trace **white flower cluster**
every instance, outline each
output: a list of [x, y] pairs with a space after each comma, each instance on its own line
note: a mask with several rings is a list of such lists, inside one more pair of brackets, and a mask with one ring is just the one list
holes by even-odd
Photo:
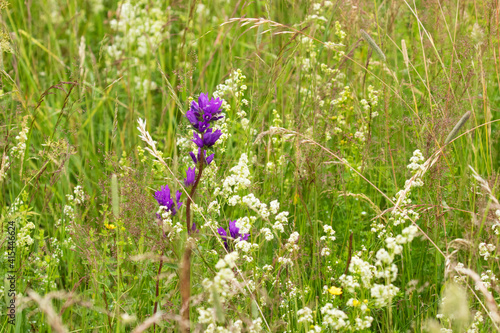
[[374, 275], [375, 267], [367, 262], [355, 255], [351, 258], [351, 262], [349, 266], [349, 272], [356, 275], [360, 277], [364, 287], [367, 288], [371, 287], [372, 281], [371, 281]]
[[333, 3], [330, 1], [324, 1], [323, 3], [319, 2], [317, 3], [313, 3], [312, 8], [312, 14], [308, 15], [305, 19], [306, 22], [313, 21], [320, 21], [317, 27], [321, 29], [321, 30], [325, 30], [325, 26], [324, 23], [329, 21], [328, 20], [324, 15], [323, 17], [323, 12], [324, 10], [332, 7]]
[[73, 194], [67, 194], [66, 197], [67, 199], [71, 204], [78, 205], [82, 204], [85, 198], [84, 192], [83, 191], [82, 186], [78, 185], [74, 188]]
[[[395, 256], [402, 254], [404, 244], [409, 244], [415, 238], [419, 231], [417, 225], [411, 224], [403, 229], [402, 232], [394, 237], [390, 236], [385, 238], [385, 246], [376, 252], [374, 266], [359, 257], [359, 255], [354, 255], [349, 266], [349, 275], [342, 275], [339, 279], [345, 290], [351, 293], [357, 293], [356, 289], [363, 287], [370, 290], [370, 294], [374, 302], [375, 307], [384, 307], [389, 305], [393, 297], [398, 293], [399, 289], [391, 283], [397, 279], [398, 267], [394, 264]], [[393, 211], [390, 220], [395, 226], [411, 220], [415, 221], [419, 218], [419, 214], [410, 209], [402, 208]], [[372, 319], [367, 317], [364, 319], [359, 318], [356, 322], [356, 327], [370, 327]], [[376, 224], [372, 226], [372, 232], [377, 232], [380, 239], [385, 233], [385, 226]], [[407, 205], [412, 202], [409, 198], [410, 191], [405, 192], [401, 191], [395, 196], [406, 195], [401, 200], [401, 205]], [[414, 154], [411, 163], [423, 162], [423, 157], [418, 149]], [[385, 284], [376, 283], [376, 279], [384, 280]]]
[[488, 260], [492, 253], [496, 249], [495, 245], [491, 244], [487, 244], [483, 242], [479, 244], [479, 255], [483, 257], [484, 260]]
[[[357, 330], [363, 330], [368, 328], [372, 326], [371, 325], [374, 319], [373, 317], [367, 315], [365, 316], [356, 318], [355, 320], [355, 324], [354, 329]], [[367, 306], [363, 304], [361, 307], [365, 306], [365, 307]]]
[[[488, 271], [481, 273], [481, 280], [486, 288], [489, 290], [491, 287], [492, 282], [496, 282], [498, 280], [494, 273], [490, 270], [486, 270]], [[479, 287], [476, 283], [475, 289], [479, 291]]]
[[[218, 97], [222, 98], [230, 94], [234, 94], [238, 98], [243, 97], [244, 92], [247, 88], [247, 85], [242, 84], [246, 77], [242, 72], [241, 69], [237, 69], [230, 74], [228, 79], [224, 80], [224, 84], [220, 84], [216, 87], [216, 91], [214, 93], [214, 99]], [[228, 111], [230, 107], [227, 102], [223, 102], [222, 106], [224, 110]]]
[[278, 260], [278, 262], [284, 265], [294, 266], [293, 265], [293, 261], [289, 258], [283, 257], [279, 257]]
[[[378, 96], [379, 92], [375, 90], [373, 86], [371, 85], [369, 86], [368, 87], [368, 99], [369, 100], [365, 99], [360, 100], [360, 103], [365, 111], [369, 111], [378, 104]], [[372, 112], [371, 114], [371, 118], [378, 116], [378, 112]]]
[[322, 321], [323, 326], [331, 326], [335, 330], [339, 330], [345, 328], [349, 326], [349, 322], [347, 314], [341, 310], [334, 308], [331, 303], [326, 303], [320, 310], [323, 317], [323, 323]]
[[234, 286], [237, 282], [234, 274], [233, 269], [236, 265], [235, 263], [238, 258], [238, 252], [234, 251], [225, 255], [224, 259], [220, 259], [215, 266], [218, 271], [215, 276], [213, 280], [205, 279], [203, 280], [202, 284], [205, 290], [209, 292], [209, 301], [212, 302], [213, 300], [213, 293], [217, 293], [220, 302], [224, 303], [227, 297], [229, 297], [234, 291]]
[[293, 232], [290, 236], [286, 244], [285, 243], [285, 247], [289, 252], [298, 251], [299, 247], [297, 244], [298, 242], [299, 237], [299, 233], [297, 232]]
[[[216, 313], [217, 307], [224, 306], [228, 298], [236, 294], [241, 287], [235, 276], [234, 271], [236, 266], [236, 262], [239, 257], [238, 252], [234, 251], [226, 254], [224, 258], [218, 261], [215, 267], [218, 270], [213, 280], [204, 279], [202, 285], [209, 294], [208, 300], [212, 303], [217, 302], [219, 304], [207, 309], [203, 307], [196, 308], [199, 314], [198, 318], [198, 322], [208, 326], [202, 331], [207, 332], [239, 333], [243, 331], [243, 322], [239, 319], [229, 325], [218, 325]], [[261, 318], [255, 318], [247, 327], [247, 332], [259, 333], [263, 331], [262, 326], [263, 322]], [[255, 290], [255, 285], [253, 281], [248, 281], [250, 290]], [[218, 299], [214, 301], [214, 295], [218, 295]]]
[[178, 222], [174, 224], [172, 220], [172, 216], [171, 213], [166, 206], [159, 206], [157, 213], [158, 214], [160, 215], [162, 223], [162, 227], [163, 231], [166, 235], [169, 240], [172, 240], [179, 235], [180, 235], [183, 230], [183, 226]]
[[262, 227], [261, 232], [264, 236], [267, 241], [270, 241], [274, 239], [274, 236], [272, 232], [269, 228], [263, 228]]
[[137, 57], [144, 57], [151, 49], [155, 49], [165, 36], [163, 29], [166, 24], [165, 20], [166, 16], [164, 11], [160, 7], [158, 1], [153, 1], [153, 6], [147, 6], [150, 1], [141, 0], [132, 2], [127, 0], [122, 2], [119, 7], [119, 17], [110, 21], [111, 28], [118, 34], [114, 36], [114, 43], [108, 47], [108, 54], [115, 60], [120, 59], [127, 50], [134, 49], [133, 55]]
[[371, 289], [371, 295], [375, 300], [375, 306], [379, 307], [383, 307], [389, 305], [389, 301], [396, 296], [396, 295], [399, 290], [400, 289], [391, 284], [386, 285], [378, 284], [374, 284], [374, 285]]
[[334, 99], [329, 103], [333, 106], [337, 106], [348, 101], [351, 97], [351, 95], [350, 86], [345, 86], [343, 90], [343, 91], [340, 92], [340, 96], [336, 99]]
[[[85, 199], [85, 194], [83, 191], [82, 186], [78, 185], [73, 189], [73, 194], [66, 194], [66, 198], [68, 202], [63, 208], [63, 218], [58, 220], [56, 223], [56, 227], [60, 227], [62, 223], [67, 220], [74, 221], [75, 217], [75, 209], [77, 205], [82, 205]], [[71, 228], [68, 224], [67, 231], [71, 231]]]
[[242, 189], [246, 189], [250, 187], [251, 183], [250, 176], [250, 172], [248, 166], [248, 158], [247, 154], [243, 153], [240, 157], [238, 164], [230, 169], [230, 175], [223, 180], [222, 192], [220, 188], [216, 188], [214, 192], [215, 195], [222, 194], [226, 198], [228, 198], [230, 194], [238, 191]]
[[23, 120], [21, 124], [21, 130], [19, 133], [15, 138], [17, 140], [17, 144], [13, 147], [12, 147], [10, 151], [12, 157], [23, 159], [26, 148], [27, 135], [29, 131], [29, 128], [27, 124], [30, 116], [28, 115], [24, 117], [23, 116]]
[[[110, 21], [110, 28], [116, 32], [113, 38], [113, 43], [107, 47], [107, 53], [109, 57], [108, 64], [112, 61], [127, 58], [131, 59], [133, 65], [138, 67], [138, 73], [146, 73], [152, 71], [155, 67], [155, 61], [153, 60], [148, 63], [146, 60], [149, 54], [154, 51], [168, 34], [164, 29], [168, 26], [167, 22], [169, 15], [169, 10], [166, 11], [161, 8], [161, 1], [154, 1], [142, 0], [134, 1], [127, 0], [120, 2], [117, 18]], [[137, 76], [133, 78], [137, 89], [141, 91], [144, 95], [150, 90], [155, 90], [157, 87], [156, 83], [144, 78]]]
[[309, 323], [313, 322], [312, 311], [310, 308], [306, 307], [303, 308], [297, 311], [297, 316], [299, 317], [298, 322], [301, 323]]
[[19, 213], [24, 213], [20, 216], [16, 216], [15, 220], [19, 230], [17, 234], [16, 245], [18, 247], [31, 245], [34, 242], [30, 235], [31, 230], [35, 229], [35, 225], [27, 220], [28, 216], [29, 215], [25, 214], [28, 210], [28, 206], [24, 204], [23, 199], [27, 201], [28, 194], [23, 191], [22, 195], [18, 196], [15, 200], [10, 206], [7, 213], [9, 216], [16, 215]]
[[323, 235], [320, 239], [323, 241], [325, 241], [327, 239], [329, 239], [331, 241], [335, 241], [336, 239], [335, 234], [335, 230], [329, 225], [323, 225], [324, 232], [328, 235], [324, 236]]
[[[399, 200], [401, 204], [399, 208], [392, 211], [389, 221], [395, 226], [400, 224], [404, 224], [409, 221], [415, 221], [419, 219], [420, 215], [412, 209], [403, 208], [403, 207], [412, 203], [410, 196], [412, 187], [419, 187], [423, 186], [423, 182], [421, 178], [417, 176], [411, 183], [409, 191], [402, 190], [398, 191], [393, 199], [393, 201]], [[412, 170], [415, 174], [422, 169], [424, 158], [419, 149], [413, 151], [413, 155], [410, 159], [410, 163], [407, 167]], [[373, 223], [371, 231], [374, 232], [378, 232], [378, 237], [381, 238], [386, 232], [384, 224], [378, 223], [380, 224]], [[406, 231], [414, 234], [415, 230], [411, 229]], [[410, 180], [406, 180], [405, 186], [408, 186]]]
[[289, 215], [289, 212], [285, 211], [282, 212], [275, 216], [275, 222], [272, 227], [273, 229], [281, 232], [282, 234], [284, 231], [284, 226], [288, 224], [288, 220], [287, 216]]
[[418, 149], [417, 149], [413, 152], [413, 156], [410, 158], [410, 162], [412, 162], [406, 167], [411, 170], [412, 170], [413, 173], [417, 172], [417, 171], [422, 169], [423, 165], [423, 163], [425, 160], [420, 150]]
[[251, 209], [257, 212], [263, 219], [267, 220], [270, 215], [270, 213], [268, 209], [266, 204], [261, 202], [258, 198], [255, 197], [253, 193], [251, 193], [241, 198], [241, 202]]
[[[226, 115], [231, 110], [231, 106], [227, 101], [232, 94], [235, 98], [239, 109], [242, 104], [248, 107], [248, 102], [246, 99], [242, 99], [247, 88], [247, 86], [243, 83], [246, 77], [242, 72], [241, 69], [237, 69], [230, 74], [228, 79], [224, 80], [224, 84], [219, 84], [213, 94], [214, 99], [218, 97], [222, 99], [222, 109], [225, 111], [224, 118], [218, 121], [214, 129], [221, 129], [222, 134], [216, 144], [222, 152], [225, 150], [225, 144], [229, 136], [228, 123], [229, 125], [230, 120]], [[240, 109], [237, 114], [241, 119], [242, 128], [247, 129], [250, 121], [246, 118], [247, 114], [245, 111]]]
[[215, 213], [218, 215], [220, 215], [220, 208], [221, 208], [219, 203], [218, 200], [213, 200], [215, 201], [210, 202], [206, 209], [207, 213]]
[[481, 332], [481, 327], [484, 320], [481, 312], [479, 311], [477, 311], [474, 316], [474, 318], [473, 322], [470, 327], [466, 332], [467, 333], [477, 333]]
[[279, 200], [275, 200], [270, 202], [270, 212], [273, 214], [277, 214], [279, 210], [280, 205], [278, 201]]
[[493, 230], [496, 235], [500, 235], [500, 209], [499, 209], [495, 211], [495, 215], [497, 219], [495, 222], [492, 227]]
[[[284, 226], [288, 224], [288, 217], [289, 213], [285, 211], [279, 213], [280, 204], [278, 200], [274, 200], [270, 202], [269, 207], [252, 193], [242, 196], [236, 194], [238, 191], [248, 189], [251, 185], [251, 175], [248, 166], [248, 157], [244, 152], [239, 159], [238, 164], [230, 169], [231, 174], [223, 180], [222, 190], [218, 186], [214, 191], [214, 195], [220, 195], [225, 198], [229, 206], [244, 205], [257, 213], [257, 215], [268, 222], [271, 214], [275, 215], [275, 222], [272, 227], [273, 229], [284, 233]], [[252, 225], [258, 217], [251, 216], [249, 217], [243, 217], [237, 220], [236, 225], [242, 234], [250, 232]], [[269, 228], [262, 228], [261, 232], [269, 242], [275, 237]], [[218, 205], [215, 202], [213, 205]], [[212, 202], [209, 206], [212, 206]]]
[[31, 222], [27, 222], [24, 226], [20, 228], [19, 232], [17, 233], [16, 246], [19, 247], [28, 246], [32, 244], [34, 242], [30, 235], [31, 231], [31, 230], [35, 229], [35, 225]]

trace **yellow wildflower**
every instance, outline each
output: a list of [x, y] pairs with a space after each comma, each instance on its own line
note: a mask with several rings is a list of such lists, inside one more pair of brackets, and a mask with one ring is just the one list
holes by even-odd
[[342, 293], [342, 289], [337, 287], [332, 286], [332, 287], [328, 289], [328, 292], [333, 295], [341, 295]]
[[105, 227], [110, 230], [112, 230], [116, 228], [117, 227], [113, 224], [109, 224], [105, 223]]
[[355, 307], [361, 304], [361, 302], [355, 299], [352, 301], [352, 306]]

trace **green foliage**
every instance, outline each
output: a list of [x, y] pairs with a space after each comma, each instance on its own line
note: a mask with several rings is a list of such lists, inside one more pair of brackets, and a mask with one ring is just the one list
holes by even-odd
[[[196, 196], [193, 220], [199, 228], [191, 260], [192, 330], [207, 330], [210, 322], [230, 330], [288, 332], [334, 331], [334, 325], [325, 323], [328, 317], [342, 318], [334, 309], [341, 310], [354, 328], [356, 318], [372, 317], [371, 326], [358, 331], [391, 332], [448, 330], [478, 332], [499, 330], [494, 311], [498, 303], [500, 208], [498, 201], [500, 77], [498, 3], [471, 1], [434, 2], [362, 1], [214, 1], [13, 0], [0, 2], [0, 204], [1, 210], [0, 267], [7, 267], [8, 225], [13, 220], [17, 231], [15, 263], [17, 301], [16, 326], [2, 311], [0, 327], [1, 332], [128, 332], [146, 322], [156, 311], [156, 331], [176, 331], [181, 302], [178, 271], [186, 240], [184, 206], [168, 225], [157, 219], [158, 204], [152, 195], [165, 184], [180, 190], [190, 158], [192, 132], [183, 114], [202, 91], [225, 99], [222, 143], [214, 147], [215, 162], [205, 170]], [[387, 248], [397, 272], [394, 279], [374, 277], [375, 283], [399, 288], [381, 306], [370, 287], [348, 288], [341, 275], [363, 276], [361, 272], [349, 272], [359, 259], [375, 267], [378, 250]], [[253, 249], [229, 259], [216, 229], [228, 226], [229, 220], [248, 218]], [[403, 225], [394, 224], [398, 193], [414, 175], [424, 186], [411, 188], [411, 194], [399, 209], [417, 213]], [[419, 229], [417, 238], [402, 243], [401, 255], [394, 255], [386, 240], [401, 235], [414, 221]], [[150, 155], [139, 135], [137, 119], [144, 119], [164, 163]], [[233, 175], [239, 180], [247, 167], [250, 185], [224, 194], [224, 181]], [[242, 200], [252, 193], [269, 211], [276, 199], [280, 208], [268, 218]], [[221, 295], [215, 278], [225, 274], [239, 281]], [[0, 308], [8, 306], [8, 280], [0, 284]], [[407, 165], [418, 148], [425, 158], [408, 169]]]

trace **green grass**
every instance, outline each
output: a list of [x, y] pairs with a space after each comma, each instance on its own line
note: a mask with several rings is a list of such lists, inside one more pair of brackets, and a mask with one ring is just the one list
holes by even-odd
[[[167, 240], [154, 217], [159, 207], [153, 195], [163, 184], [180, 191], [189, 159], [191, 130], [184, 114], [203, 91], [210, 96], [237, 70], [246, 77], [221, 95], [227, 103], [227, 138], [213, 149], [215, 164], [205, 170], [193, 201], [205, 210], [191, 213], [199, 229], [191, 261], [191, 332], [209, 330], [197, 310], [211, 308], [216, 325], [235, 332], [234, 322], [241, 320], [245, 332], [260, 318], [263, 332], [308, 332], [314, 324], [326, 332], [333, 331], [321, 309], [328, 303], [345, 312], [352, 325], [356, 317], [373, 316], [369, 332], [439, 332], [440, 327], [466, 333], [479, 312], [485, 320], [473, 332], [494, 332], [500, 325], [485, 309], [499, 304], [500, 291], [494, 280], [489, 288], [493, 302], [475, 287], [474, 278], [454, 269], [458, 262], [478, 274], [500, 275], [497, 248], [487, 261], [480, 254], [480, 243], [499, 245], [496, 229], [498, 204], [500, 72], [499, 4], [494, 2], [363, 1], [359, 2], [332, 1], [317, 7], [307, 1], [208, 1], [202, 6], [196, 1], [138, 1], [127, 30], [118, 31], [113, 20], [128, 22], [120, 1], [47, 0], [26, 2], [12, 0], [1, 12], [1, 28], [10, 34], [11, 53], [2, 47], [0, 82], [0, 175], [2, 222], [0, 268], [8, 274], [8, 221], [15, 221], [18, 242], [25, 233], [34, 242], [15, 246], [16, 324], [10, 325], [4, 310], [0, 318], [0, 332], [132, 332], [156, 313], [156, 332], [179, 331], [181, 262], [186, 244], [186, 193], [182, 196], [183, 206], [172, 221], [185, 227], [177, 236]], [[355, 255], [374, 266], [377, 252], [413, 221], [396, 226], [391, 219], [395, 195], [413, 175], [407, 166], [416, 148], [428, 159], [438, 155], [437, 162], [420, 174], [424, 186], [411, 188], [411, 202], [402, 207], [418, 212], [419, 235], [393, 258], [398, 271], [394, 280], [373, 277], [370, 288], [362, 285], [351, 293], [339, 279]], [[215, 265], [227, 254], [216, 231], [233, 220], [253, 216], [249, 242], [259, 245], [248, 254], [254, 259], [248, 263], [241, 249], [233, 272], [238, 283], [228, 288], [229, 296], [206, 286], [222, 270]], [[244, 153], [248, 155], [251, 185], [234, 193], [243, 197], [251, 193], [268, 207], [274, 199], [280, 203], [279, 211], [290, 212], [282, 234], [273, 229], [275, 213], [267, 220], [241, 202], [230, 206], [230, 196], [216, 193]], [[143, 119], [162, 156], [162, 163], [143, 150], [149, 146], [139, 138], [138, 119]], [[370, 290], [373, 284], [392, 284], [400, 290], [381, 307]], [[472, 115], [448, 146], [444, 143], [454, 126], [468, 110]], [[26, 142], [18, 157], [14, 153], [25, 116]], [[10, 303], [8, 280], [4, 280], [0, 301], [2, 309]], [[312, 309], [312, 322], [301, 323], [297, 311], [306, 307]], [[326, 224], [334, 229], [336, 240], [321, 240]], [[443, 294], [456, 296], [456, 308], [441, 304]], [[81, 204], [69, 197], [78, 185], [85, 195]], [[343, 287], [343, 295], [331, 296], [323, 287]], [[295, 231], [300, 235], [294, 251], [286, 242]], [[221, 214], [206, 209], [217, 198]], [[467, 299], [449, 285], [456, 279]], [[274, 239], [266, 241], [262, 227], [274, 232]], [[107, 48], [116, 46], [122, 53], [113, 57]], [[384, 235], [372, 231], [373, 224], [381, 224]], [[278, 257], [289, 258], [294, 265], [280, 264]], [[133, 32], [156, 23], [156, 30]], [[488, 185], [473, 177], [470, 165]], [[350, 299], [360, 300], [359, 306], [347, 306]], [[408, 64], [404, 56], [402, 39], [407, 48]], [[379, 98], [370, 97], [371, 85]], [[361, 311], [364, 299], [370, 311]], [[155, 82], [157, 89], [148, 89], [149, 82]], [[454, 312], [460, 319], [447, 319]], [[144, 331], [153, 331], [152, 321]], [[331, 254], [321, 255], [326, 246]]]

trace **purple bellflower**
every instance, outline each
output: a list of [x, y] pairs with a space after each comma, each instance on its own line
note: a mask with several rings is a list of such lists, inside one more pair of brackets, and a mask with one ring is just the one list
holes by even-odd
[[228, 250], [230, 249], [228, 242], [228, 238], [230, 237], [235, 240], [239, 238], [239, 240], [248, 240], [250, 234], [241, 234], [239, 233], [239, 229], [236, 225], [236, 220], [229, 222], [229, 236], [227, 231], [222, 227], [218, 228], [218, 232], [221, 237], [224, 241], [225, 248]]
[[208, 128], [208, 129], [201, 137], [195, 132], [193, 132], [193, 139], [192, 141], [200, 148], [209, 147], [207, 148], [212, 147], [222, 134], [222, 132], [218, 129], [214, 131], [213, 130], [212, 128]]
[[[199, 159], [202, 157], [201, 154], [201, 147], [200, 149], [199, 147], [197, 156], [192, 152], [189, 153], [194, 163], [197, 164]], [[205, 159], [206, 164], [209, 165], [212, 161], [214, 157], [214, 154], [212, 154], [207, 157], [206, 154], [206, 150], [204, 150], [203, 156]]]
[[207, 94], [201, 93], [198, 99], [198, 102], [192, 101], [190, 108], [187, 112], [186, 116], [195, 130], [202, 134], [208, 129], [211, 123], [224, 117], [220, 115], [221, 112], [220, 108], [222, 104], [222, 100], [219, 98], [213, 99], [209, 99]]
[[192, 170], [189, 166], [188, 169], [186, 172], [186, 178], [184, 179], [184, 183], [186, 187], [190, 187], [191, 186], [195, 183], [196, 175], [196, 167], [193, 167]]
[[160, 190], [155, 192], [154, 196], [160, 206], [162, 206], [166, 207], [166, 210], [170, 212], [173, 217], [180, 208], [182, 204], [182, 202], [180, 202], [181, 192], [179, 191], [176, 192], [175, 201], [172, 199], [170, 189], [167, 184], [166, 186], [162, 186]]

